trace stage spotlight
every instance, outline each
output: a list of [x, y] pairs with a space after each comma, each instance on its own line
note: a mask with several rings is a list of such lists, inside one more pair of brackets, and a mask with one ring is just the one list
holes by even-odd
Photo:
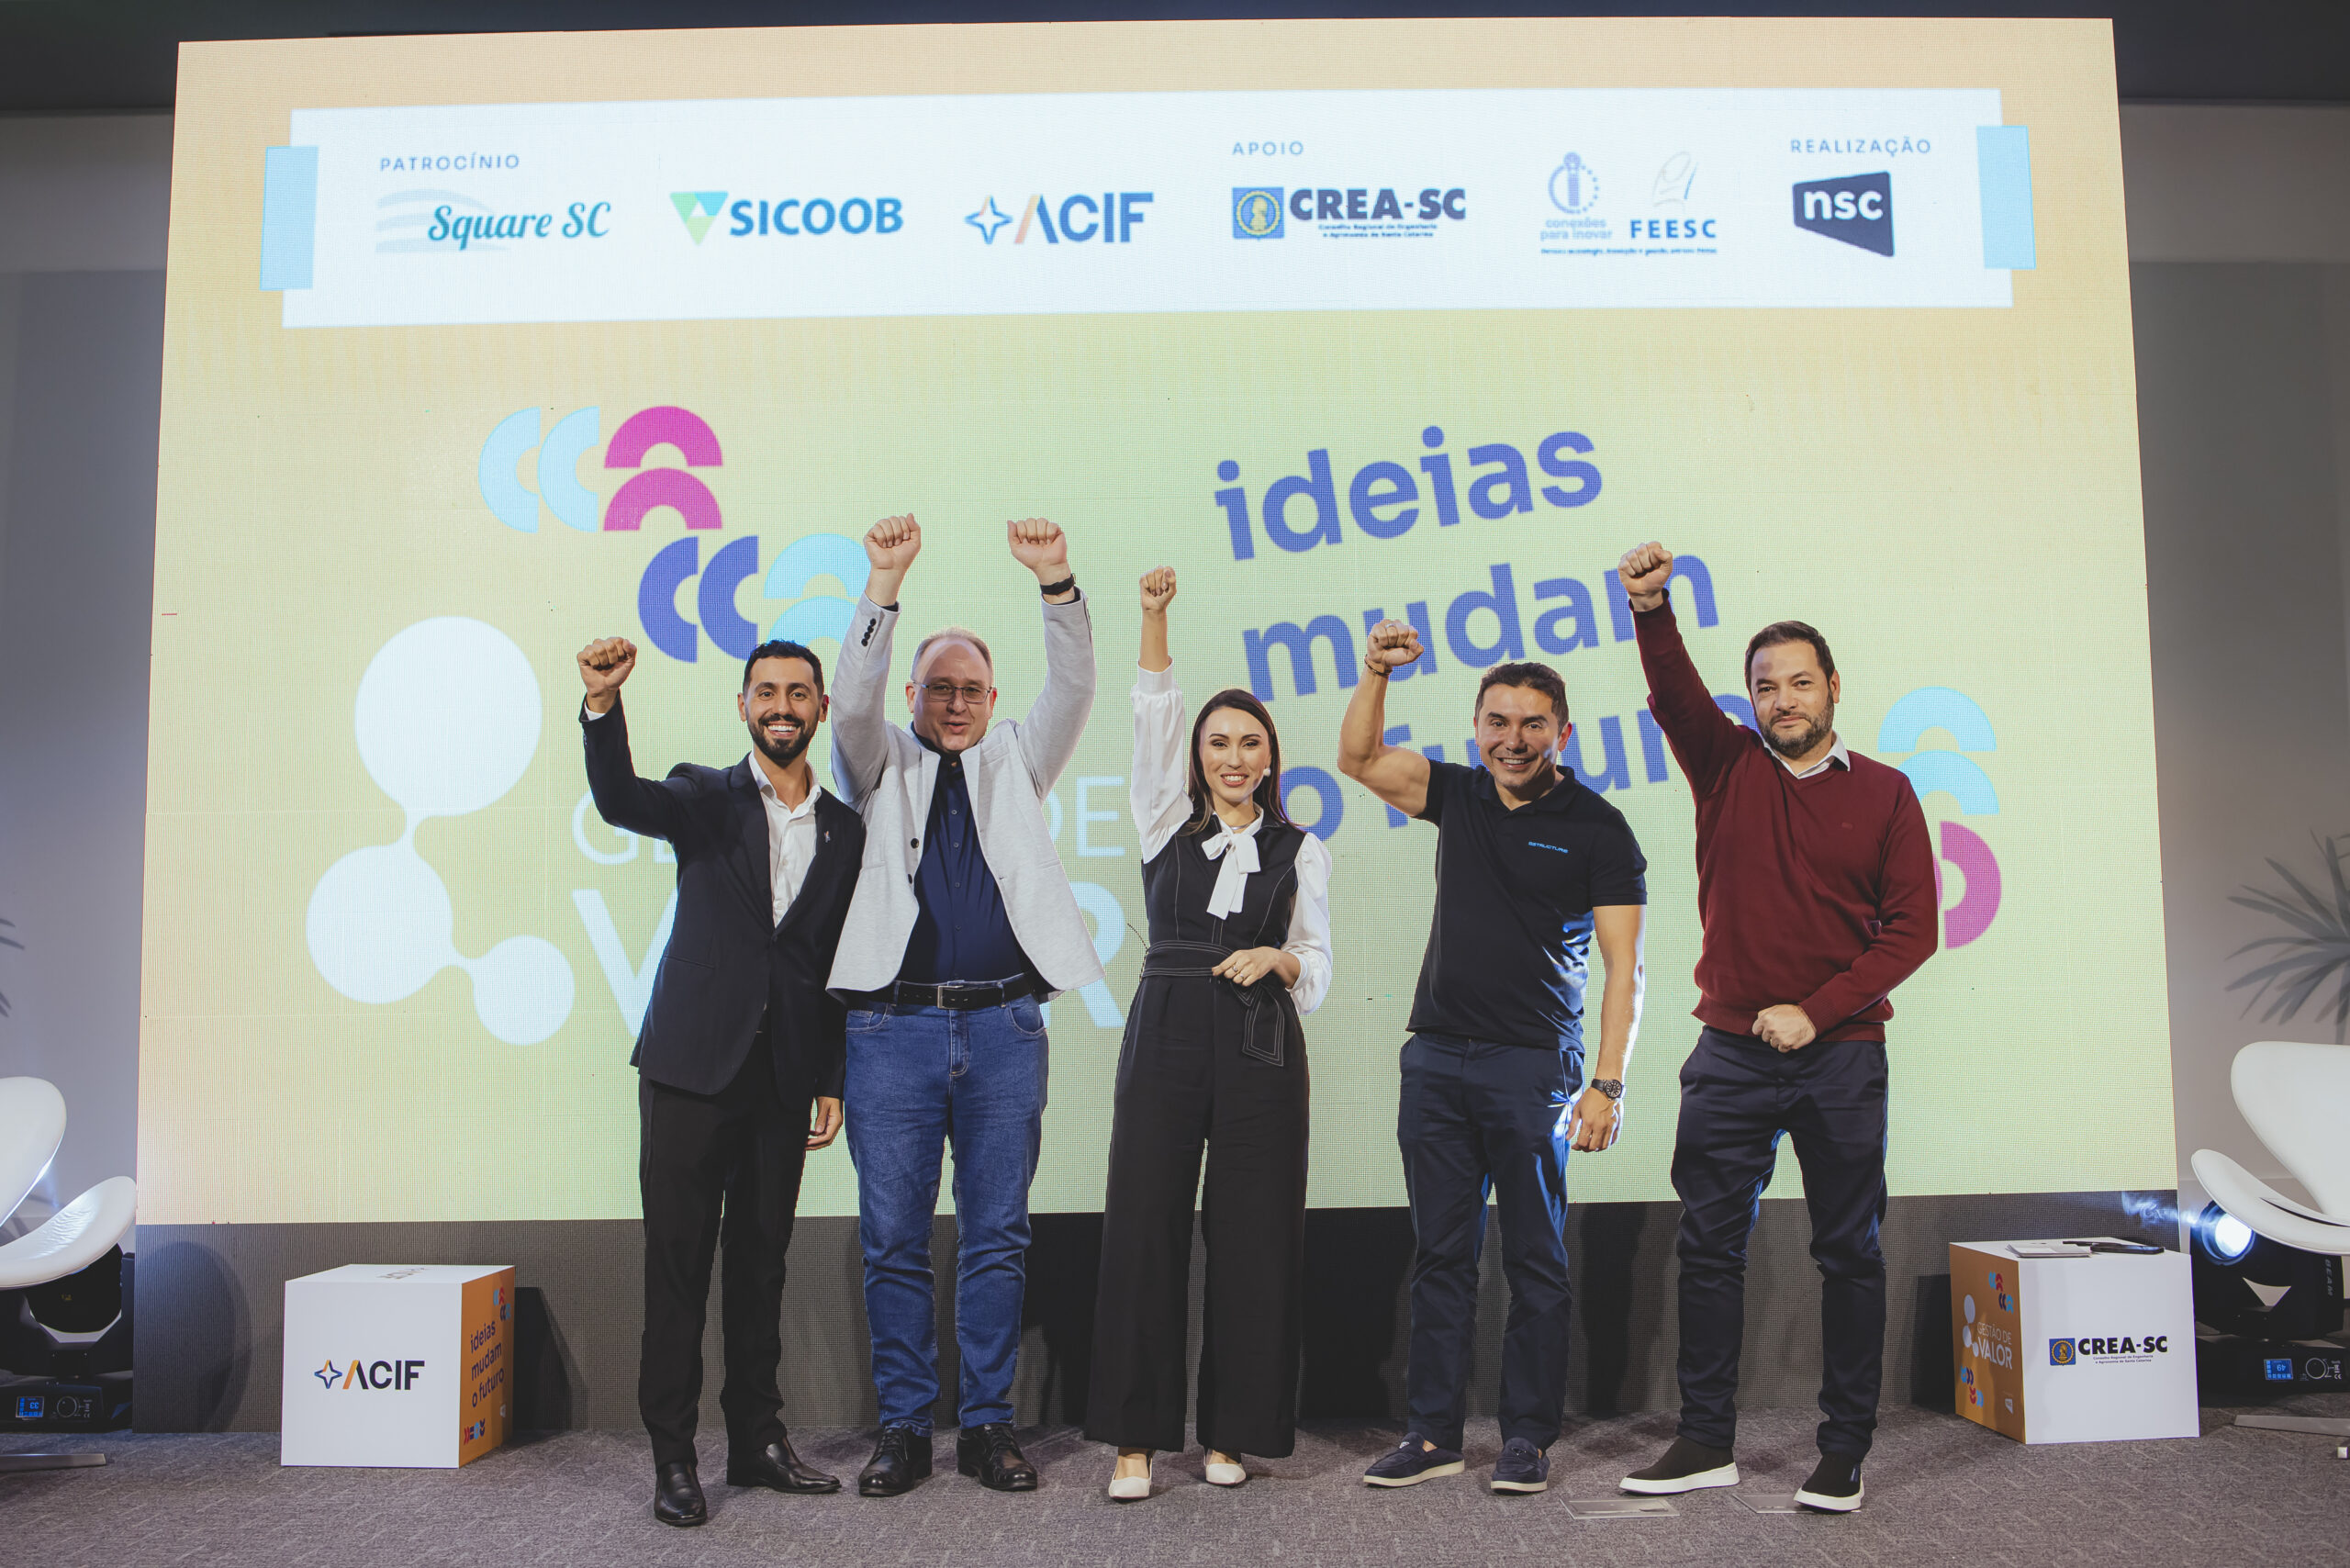
[[2252, 1249], [2255, 1238], [2254, 1231], [2242, 1220], [2229, 1214], [2216, 1203], [2209, 1203], [2200, 1212], [2193, 1226], [2193, 1239], [2210, 1261], [2222, 1265], [2232, 1265], [2242, 1261]]

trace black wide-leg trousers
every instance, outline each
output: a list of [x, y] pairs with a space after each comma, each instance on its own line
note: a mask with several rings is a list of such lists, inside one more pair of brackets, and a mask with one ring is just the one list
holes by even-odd
[[804, 1166], [812, 1091], [804, 1081], [778, 1089], [767, 1038], [763, 1031], [737, 1077], [718, 1095], [699, 1095], [640, 1080], [640, 1179], [644, 1236], [644, 1324], [641, 1345], [639, 1402], [656, 1463], [696, 1462], [695, 1439], [703, 1378], [702, 1343], [712, 1259], [723, 1243], [722, 1300], [725, 1376], [721, 1394], [731, 1452], [751, 1453], [785, 1436], [778, 1376], [781, 1347], [779, 1318], [785, 1264]]
[[1226, 1453], [1283, 1458], [1293, 1450], [1303, 1334], [1304, 1253], [1310, 1092], [1302, 1036], [1292, 1029], [1281, 1067], [1243, 1053], [1241, 1030], [1215, 1015], [1231, 1011], [1166, 994], [1181, 987], [1206, 995], [1215, 980], [1147, 979], [1138, 993], [1117, 1074], [1086, 1436], [1122, 1448], [1181, 1450], [1185, 1445], [1188, 1284], [1196, 1193], [1207, 1261], [1195, 1426], [1202, 1446]]
[[1790, 1137], [1800, 1167], [1813, 1235], [1810, 1249], [1822, 1279], [1822, 1381], [1818, 1443], [1822, 1452], [1859, 1459], [1871, 1448], [1881, 1385], [1887, 1288], [1878, 1234], [1886, 1206], [1887, 1061], [1883, 1043], [1864, 1040], [1818, 1042], [1784, 1055], [1757, 1039], [1707, 1027], [1681, 1071], [1682, 1097], [1671, 1179], [1684, 1208], [1678, 1236], [1681, 1436], [1713, 1448], [1730, 1449], [1734, 1439], [1748, 1243], [1783, 1134]]

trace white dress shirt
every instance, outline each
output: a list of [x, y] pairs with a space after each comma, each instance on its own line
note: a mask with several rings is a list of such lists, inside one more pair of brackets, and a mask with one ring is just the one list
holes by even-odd
[[[1188, 730], [1182, 695], [1170, 670], [1139, 670], [1132, 694], [1136, 734], [1129, 804], [1142, 844], [1142, 861], [1152, 861], [1191, 819], [1193, 810], [1188, 790]], [[1322, 840], [1308, 832], [1295, 853], [1298, 884], [1282, 951], [1298, 958], [1299, 979], [1288, 989], [1301, 1014], [1313, 1012], [1328, 992], [1333, 963], [1328, 894], [1331, 857]], [[1258, 869], [1255, 838], [1264, 820], [1262, 812], [1245, 828], [1235, 830], [1217, 818], [1217, 830], [1203, 846], [1220, 868], [1206, 907], [1237, 908], [1245, 879]]]
[[788, 807], [779, 801], [773, 784], [754, 754], [745, 756], [762, 799], [767, 816], [774, 924], [779, 926], [797, 895], [815, 853], [817, 838], [813, 812], [819, 790], [811, 777], [807, 793], [798, 807]]
[[1796, 778], [1800, 779], [1815, 776], [1832, 767], [1842, 767], [1848, 773], [1852, 770], [1849, 754], [1840, 737], [1833, 737], [1830, 752], [1815, 764], [1798, 772], [1790, 760], [1774, 750], [1774, 754]]

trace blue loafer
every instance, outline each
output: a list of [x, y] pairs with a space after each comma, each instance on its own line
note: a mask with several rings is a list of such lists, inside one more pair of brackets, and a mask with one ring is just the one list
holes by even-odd
[[1460, 1473], [1464, 1467], [1463, 1455], [1456, 1450], [1428, 1447], [1418, 1433], [1407, 1433], [1400, 1444], [1369, 1467], [1363, 1478], [1366, 1484], [1383, 1487], [1401, 1487], [1435, 1478]]
[[1506, 1442], [1493, 1472], [1489, 1488], [1495, 1493], [1539, 1493], [1547, 1489], [1548, 1455], [1528, 1439], [1514, 1439]]

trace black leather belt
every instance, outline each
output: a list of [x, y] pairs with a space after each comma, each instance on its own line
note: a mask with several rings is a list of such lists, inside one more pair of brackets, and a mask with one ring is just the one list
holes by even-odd
[[1171, 940], [1151, 944], [1145, 955], [1141, 978], [1209, 979], [1226, 989], [1241, 1003], [1244, 1020], [1242, 1053], [1274, 1067], [1285, 1066], [1286, 1020], [1277, 1000], [1280, 985], [1278, 976], [1270, 972], [1253, 986], [1245, 986], [1214, 973], [1214, 967], [1238, 949], [1212, 944]]
[[993, 1007], [1039, 993], [1046, 989], [1042, 981], [1031, 974], [998, 982], [979, 983], [956, 982], [930, 983], [899, 982], [878, 991], [858, 993], [857, 1002], [867, 1008], [934, 1008], [960, 1011]]

